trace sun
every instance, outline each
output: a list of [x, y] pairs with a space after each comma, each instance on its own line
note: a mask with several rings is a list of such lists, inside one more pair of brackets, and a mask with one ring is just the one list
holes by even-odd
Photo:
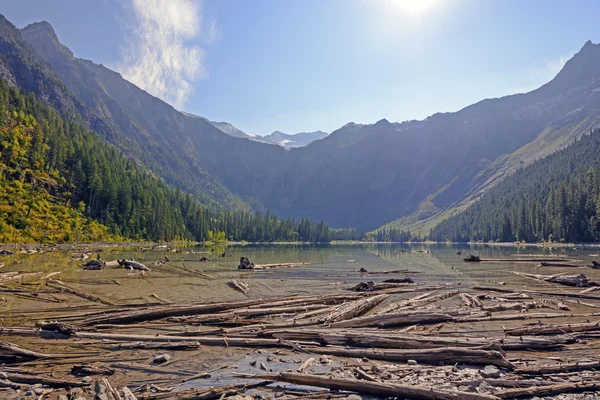
[[431, 9], [436, 5], [440, 3], [443, 0], [387, 0], [391, 5], [409, 14], [414, 15], [418, 15], [423, 13]]

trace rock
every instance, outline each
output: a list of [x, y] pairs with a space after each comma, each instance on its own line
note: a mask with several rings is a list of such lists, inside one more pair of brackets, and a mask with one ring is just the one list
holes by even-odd
[[498, 378], [502, 375], [501, 374], [500, 370], [496, 367], [489, 365], [484, 368], [484, 369], [479, 371], [479, 373], [482, 377], [487, 378]]
[[153, 362], [157, 364], [161, 364], [171, 360], [172, 357], [168, 354], [160, 354], [162, 355], [155, 356]]
[[319, 358], [319, 362], [322, 364], [329, 364], [330, 362], [329, 358], [327, 356], [323, 355]]
[[261, 363], [260, 364], [260, 369], [267, 371], [268, 369], [266, 365], [267, 364]]
[[255, 360], [253, 360], [249, 362], [250, 366], [255, 367], [257, 363], [257, 361]]
[[347, 400], [362, 400], [362, 397], [358, 395], [354, 394], [352, 394], [347, 397]]
[[413, 360], [408, 360], [407, 363], [409, 365], [416, 365], [418, 364], [417, 361]]
[[92, 377], [90, 376], [84, 376], [82, 379], [83, 382], [87, 383], [91, 383], [92, 381]]
[[69, 400], [67, 396], [65, 395], [60, 395], [58, 398], [58, 400]]

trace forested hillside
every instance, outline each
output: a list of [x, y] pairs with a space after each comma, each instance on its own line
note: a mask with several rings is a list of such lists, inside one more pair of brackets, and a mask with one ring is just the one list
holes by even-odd
[[600, 130], [596, 130], [568, 147], [517, 172], [492, 189], [467, 210], [442, 222], [430, 232], [430, 239], [437, 241], [494, 241], [511, 242], [516, 240], [530, 242], [550, 241], [557, 242], [600, 242]]
[[25, 96], [0, 78], [0, 150], [1, 154], [0, 175], [0, 241], [20, 242], [113, 240], [118, 238], [164, 240], [184, 239], [201, 241], [206, 240], [227, 240], [269, 241], [282, 240], [329, 241], [329, 228], [324, 224], [305, 219], [299, 221], [279, 219], [270, 212], [264, 216], [242, 212], [215, 212], [206, 208], [192, 195], [170, 187], [146, 171], [75, 119], [67, 121], [51, 108], [30, 95]]

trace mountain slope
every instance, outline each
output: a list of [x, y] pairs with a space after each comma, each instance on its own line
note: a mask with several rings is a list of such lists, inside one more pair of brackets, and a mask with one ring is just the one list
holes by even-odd
[[468, 205], [515, 168], [552, 152], [598, 124], [600, 113], [600, 71], [593, 67], [600, 58], [599, 47], [589, 42], [569, 61], [553, 81], [530, 93], [485, 100], [454, 113], [438, 113], [424, 120], [397, 124], [383, 120], [371, 125], [348, 124], [323, 139], [299, 148], [286, 149], [226, 135], [204, 119], [185, 115], [136, 87], [105, 67], [72, 57], [60, 46], [48, 26], [37, 24], [23, 29], [24, 38], [37, 50], [77, 96], [118, 134], [116, 144], [135, 152], [140, 161], [169, 182], [233, 206], [243, 207], [250, 204], [257, 209], [271, 209], [281, 216], [322, 220], [333, 226], [374, 229], [394, 219], [411, 216], [418, 225], [428, 218], [434, 221]]
[[22, 36], [51, 66], [58, 76], [91, 112], [110, 127], [114, 135], [106, 138], [112, 143], [130, 152], [143, 164], [162, 177], [169, 183], [182, 187], [208, 202], [215, 200], [232, 208], [245, 207], [239, 199], [224, 187], [217, 177], [206, 170], [196, 157], [200, 151], [196, 148], [195, 137], [202, 135], [214, 137], [227, 136], [203, 119], [182, 114], [160, 100], [152, 96], [125, 80], [117, 73], [101, 65], [97, 65], [89, 61], [76, 58], [68, 48], [60, 43], [52, 27], [46, 21], [29, 25], [21, 30]]
[[600, 242], [600, 130], [596, 130], [564, 149], [519, 170], [492, 189], [467, 210], [442, 222], [431, 231], [430, 239], [438, 241], [498, 241], [509, 242], [517, 240], [531, 242], [545, 241], [578, 242]]

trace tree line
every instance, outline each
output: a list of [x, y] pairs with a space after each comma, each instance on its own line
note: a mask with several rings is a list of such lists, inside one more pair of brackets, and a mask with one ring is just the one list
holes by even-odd
[[[142, 168], [137, 160], [129, 158], [87, 128], [77, 116], [65, 119], [30, 93], [26, 95], [0, 79], [0, 127], [2, 131], [0, 145], [3, 167], [0, 188], [18, 184], [34, 185], [27, 195], [14, 196], [5, 211], [13, 216], [16, 203], [26, 203], [35, 208], [34, 193], [47, 193], [53, 202], [70, 207], [73, 218], [88, 218], [102, 224], [113, 238], [124, 238], [136, 240], [177, 240], [292, 241], [327, 242], [333, 238], [337, 240], [356, 239], [357, 232], [353, 230], [332, 230], [326, 224], [308, 219], [279, 219], [272, 213], [235, 212], [203, 204], [193, 195], [168, 185], [148, 171]], [[37, 221], [28, 220], [27, 212], [19, 212], [14, 224], [8, 222], [12, 230], [31, 230]], [[62, 240], [66, 241], [78, 239], [65, 235]]]
[[429, 238], [435, 241], [455, 241], [459, 242], [480, 241], [490, 241], [511, 242], [515, 241], [536, 242], [548, 241], [555, 242], [600, 242], [600, 130], [596, 129], [590, 132], [566, 148], [519, 170], [492, 189], [468, 209], [442, 222], [430, 231]]

